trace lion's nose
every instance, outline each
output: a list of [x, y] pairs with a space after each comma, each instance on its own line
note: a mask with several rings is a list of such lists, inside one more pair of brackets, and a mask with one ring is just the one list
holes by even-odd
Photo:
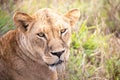
[[54, 52], [52, 50], [51, 54], [59, 57], [60, 59], [60, 56], [66, 51], [64, 50], [56, 52]]

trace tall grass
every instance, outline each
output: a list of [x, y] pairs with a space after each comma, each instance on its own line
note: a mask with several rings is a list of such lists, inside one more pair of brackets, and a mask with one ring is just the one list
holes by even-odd
[[12, 0], [10, 0], [10, 5], [8, 0], [7, 4], [5, 1], [5, 4], [9, 5], [9, 11], [8, 8], [3, 8], [6, 6], [1, 4], [0, 9], [0, 35], [4, 34], [6, 32], [10, 29], [13, 29], [14, 27], [12, 19], [12, 16], [15, 11], [22, 11], [31, 14], [41, 8], [48, 7], [58, 11], [64, 13], [70, 9], [74, 8], [78, 8], [80, 11], [80, 19], [77, 24], [73, 31], [72, 37], [72, 41], [70, 51], [71, 53], [69, 61], [66, 68], [66, 75], [64, 80], [120, 80], [120, 41], [119, 37], [120, 29], [120, 0], [23, 0], [17, 0], [17, 3]]
[[8, 31], [9, 30], [14, 28], [13, 25], [12, 17], [10, 16], [11, 15], [6, 12], [1, 10], [0, 11], [0, 35], [1, 35]]
[[[72, 36], [71, 53], [70, 59], [68, 65], [68, 75], [70, 76], [65, 79], [70, 80], [119, 80], [120, 78], [120, 69], [119, 71], [120, 65], [120, 51], [118, 50], [117, 52], [116, 50], [112, 52], [110, 52], [114, 49], [112, 48], [119, 49], [119, 45], [120, 43], [118, 38], [113, 38], [113, 34], [107, 35], [102, 35], [100, 31], [101, 31], [101, 28], [99, 28], [96, 26], [91, 26], [87, 27], [85, 22], [83, 22], [79, 30], [73, 33]], [[117, 44], [116, 44], [113, 42], [111, 43], [111, 39], [113, 39], [112, 42], [115, 39], [118, 39], [116, 40], [115, 40]], [[94, 29], [94, 33], [89, 32], [91, 31], [89, 30]]]

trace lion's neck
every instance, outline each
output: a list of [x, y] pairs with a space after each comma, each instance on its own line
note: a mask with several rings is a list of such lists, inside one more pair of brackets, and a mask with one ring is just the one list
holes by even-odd
[[[1, 38], [0, 39], [0, 49], [1, 47], [0, 51], [1, 49], [0, 54], [0, 58], [2, 55], [3, 60], [5, 61], [7, 65], [4, 67], [9, 67], [8, 72], [10, 72], [11, 73], [14, 78], [15, 76], [15, 80], [20, 80], [16, 78], [20, 77], [19, 78], [22, 80], [40, 80], [38, 79], [45, 80], [49, 80], [51, 77], [51, 80], [56, 80], [55, 77], [56, 75], [57, 77], [56, 72], [51, 71], [45, 63], [41, 60], [36, 61], [30, 58], [29, 55], [25, 55], [29, 53], [29, 51], [24, 51], [26, 50], [21, 48], [22, 46], [20, 45], [19, 36], [21, 35], [20, 33], [13, 30], [14, 31], [11, 31], [6, 34]], [[17, 75], [18, 77], [16, 77]], [[3, 41], [5, 42], [2, 42]], [[47, 76], [49, 77], [46, 77]], [[23, 78], [24, 76], [24, 79]]]
[[10, 30], [12, 31], [7, 32], [5, 35], [0, 38], [0, 45], [1, 49], [0, 53], [2, 56], [7, 55], [9, 55], [13, 53], [16, 53], [16, 51], [14, 47], [18, 46], [16, 39], [16, 31], [14, 30]]
[[[23, 42], [26, 40], [24, 40], [25, 38], [23, 34], [23, 33], [20, 32], [16, 30], [11, 30], [13, 31], [10, 31], [0, 38], [0, 44], [1, 52], [0, 53], [3, 57], [8, 58], [5, 56], [14, 57], [12, 56], [16, 57], [14, 56], [19, 57], [23, 57], [21, 58], [25, 60], [26, 61], [30, 61], [28, 60], [34, 61], [38, 61], [33, 59], [34, 57], [32, 54], [32, 52], [34, 51], [30, 50], [29, 46], [27, 49], [26, 47], [28, 46], [27, 42]], [[41, 58], [38, 60], [42, 61]], [[10, 58], [8, 59], [12, 59], [14, 58]]]

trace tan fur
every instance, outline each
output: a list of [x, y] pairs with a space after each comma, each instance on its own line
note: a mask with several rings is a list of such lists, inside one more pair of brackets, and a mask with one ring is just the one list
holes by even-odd
[[[69, 57], [69, 47], [70, 43], [71, 29], [75, 24], [77, 21], [79, 17], [79, 11], [76, 9], [74, 9], [70, 11], [64, 15], [59, 14], [50, 9], [46, 9], [48, 8], [44, 9], [41, 9], [32, 15], [31, 16], [25, 13], [17, 12], [14, 16], [14, 21], [17, 28], [14, 30], [9, 31], [9, 32], [0, 38], [0, 80], [57, 80], [58, 78], [58, 74], [59, 72], [61, 75], [65, 68], [65, 64]], [[57, 56], [53, 54], [57, 53], [62, 52], [63, 50], [63, 52], [60, 57], [60, 58]], [[63, 62], [59, 64], [57, 64], [60, 61], [58, 60], [62, 60]], [[54, 64], [53, 66], [51, 65]]]

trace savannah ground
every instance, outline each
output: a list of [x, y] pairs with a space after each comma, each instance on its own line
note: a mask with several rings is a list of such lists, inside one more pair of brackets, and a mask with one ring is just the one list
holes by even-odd
[[25, 12], [31, 14], [41, 8], [45, 8], [46, 7], [51, 8], [55, 10], [57, 10], [62, 13], [64, 13], [71, 9], [76, 8], [80, 9], [80, 18], [78, 22], [73, 31], [72, 37], [71, 48], [71, 54], [67, 65], [66, 66], [66, 71], [65, 78], [62, 80], [120, 80], [120, 0], [0, 0], [0, 36], [1, 36], [9, 30], [15, 28], [12, 17], [13, 15], [16, 11], [20, 11]]

